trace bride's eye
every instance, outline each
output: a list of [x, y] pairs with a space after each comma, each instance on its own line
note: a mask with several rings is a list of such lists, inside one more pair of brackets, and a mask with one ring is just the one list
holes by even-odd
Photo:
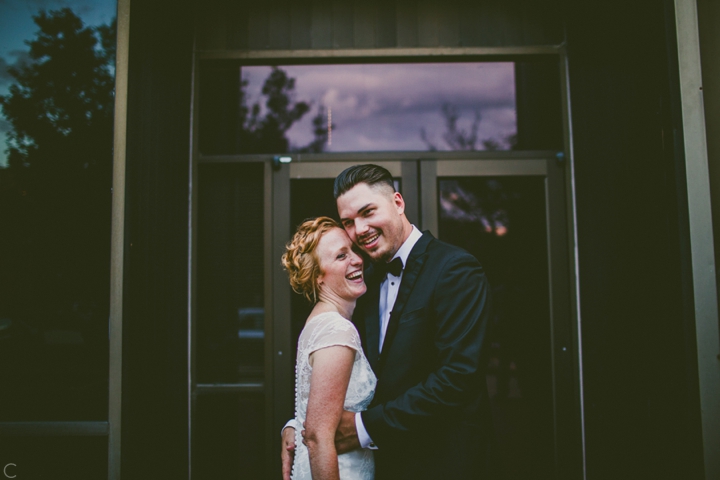
[[346, 255], [345, 253], [342, 253], [337, 256], [338, 261], [339, 260], [343, 259], [347, 256]]

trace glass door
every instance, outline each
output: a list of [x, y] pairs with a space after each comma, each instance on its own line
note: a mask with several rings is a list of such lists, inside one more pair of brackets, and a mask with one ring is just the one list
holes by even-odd
[[577, 448], [572, 443], [575, 421], [574, 380], [572, 372], [574, 346], [570, 321], [569, 258], [565, 212], [564, 167], [553, 157], [492, 160], [432, 160], [420, 162], [422, 226], [444, 241], [462, 247], [478, 258], [486, 270], [493, 296], [493, 323], [491, 327], [491, 350], [486, 375], [495, 435], [490, 457], [492, 478], [514, 479], [531, 478], [565, 478], [570, 476], [568, 460], [572, 459]]
[[294, 414], [294, 363], [297, 339], [311, 307], [291, 290], [279, 260], [295, 228], [306, 218], [325, 215], [338, 219], [332, 191], [334, 179], [342, 170], [357, 163], [376, 163], [388, 168], [405, 200], [409, 221], [446, 242], [463, 247], [478, 258], [486, 269], [494, 299], [491, 352], [486, 374], [496, 440], [491, 447], [491, 478], [573, 478], [581, 454], [579, 436], [579, 401], [577, 395], [577, 344], [571, 324], [570, 272], [563, 165], [552, 156], [524, 153], [468, 154], [466, 159], [439, 153], [432, 159], [388, 158], [388, 154], [367, 154], [360, 158], [320, 156], [305, 158], [294, 155], [288, 164], [270, 160], [233, 163], [202, 163], [198, 171], [197, 308], [193, 337], [194, 367], [192, 438], [193, 478], [222, 478], [230, 473], [238, 477], [275, 478], [280, 474], [276, 448], [281, 427]]
[[268, 346], [272, 331], [267, 283], [268, 234], [267, 223], [268, 204], [266, 180], [271, 175], [268, 162], [239, 162], [235, 163], [208, 163], [198, 165], [198, 188], [196, 268], [197, 273], [195, 318], [192, 327], [192, 357], [191, 466], [193, 479], [244, 478], [266, 478], [269, 461], [267, 407], [273, 389]]

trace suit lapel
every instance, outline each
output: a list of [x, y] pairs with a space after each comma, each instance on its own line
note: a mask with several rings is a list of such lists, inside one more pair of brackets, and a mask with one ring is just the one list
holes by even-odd
[[398, 327], [399, 318], [402, 314], [406, 304], [421, 272], [424, 264], [427, 258], [427, 246], [434, 238], [430, 233], [426, 231], [414, 246], [408, 257], [395, 303], [392, 308], [387, 328], [383, 345], [383, 349], [377, 366], [381, 369], [388, 351], [391, 345]]

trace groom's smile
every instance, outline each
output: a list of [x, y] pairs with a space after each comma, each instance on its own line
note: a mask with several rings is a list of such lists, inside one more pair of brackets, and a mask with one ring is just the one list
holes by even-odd
[[373, 231], [366, 234], [358, 237], [358, 243], [364, 248], [368, 250], [374, 249], [379, 244], [380, 233], [376, 232], [377, 231]]

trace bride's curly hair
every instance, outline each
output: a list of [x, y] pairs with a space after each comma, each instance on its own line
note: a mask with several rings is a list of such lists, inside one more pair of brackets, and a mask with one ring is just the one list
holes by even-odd
[[286, 244], [286, 251], [282, 256], [282, 264], [288, 275], [291, 287], [296, 293], [301, 294], [314, 305], [318, 299], [318, 288], [317, 279], [321, 273], [320, 262], [315, 252], [322, 236], [333, 228], [342, 228], [336, 221], [329, 217], [324, 216], [304, 221], [298, 228], [290, 242]]

